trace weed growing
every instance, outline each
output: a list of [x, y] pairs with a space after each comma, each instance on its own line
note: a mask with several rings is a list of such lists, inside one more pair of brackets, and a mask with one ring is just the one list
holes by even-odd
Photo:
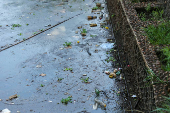
[[58, 80], [59, 82], [63, 80], [65, 78], [58, 78]]
[[66, 47], [71, 46], [71, 42], [65, 42], [65, 44], [62, 44]]
[[117, 60], [114, 59], [114, 57], [108, 57], [110, 58], [105, 60], [108, 62], [113, 61], [113, 62]]
[[71, 96], [69, 96], [69, 97], [64, 99], [62, 98], [61, 102], [65, 104], [69, 104], [67, 103], [70, 102], [72, 103], [71, 99], [72, 101]]
[[104, 8], [100, 7], [96, 6], [97, 7], [93, 7], [92, 10], [102, 9]]
[[165, 62], [166, 65], [164, 66], [162, 66], [165, 71], [170, 71], [170, 47], [165, 47], [161, 50], [163, 53], [162, 58], [162, 62]]
[[144, 30], [146, 33], [149, 39], [150, 43], [155, 45], [159, 45], [163, 44], [161, 45], [169, 44], [170, 42], [170, 37], [169, 39], [170, 35], [170, 31], [169, 33], [170, 29], [170, 21], [166, 22], [163, 22], [158, 25], [159, 26], [150, 25], [146, 28], [144, 28]]
[[19, 24], [12, 24], [12, 27], [21, 27], [21, 25]]
[[17, 35], [21, 36], [24, 34], [20, 33]]
[[87, 33], [86, 29], [82, 29], [81, 32], [82, 33]]
[[39, 86], [43, 87], [46, 86], [42, 84]]
[[65, 68], [64, 71], [70, 71], [68, 70], [73, 71], [73, 69], [71, 68]]
[[89, 83], [89, 77], [85, 78], [80, 79], [83, 81], [81, 82], [88, 83]]

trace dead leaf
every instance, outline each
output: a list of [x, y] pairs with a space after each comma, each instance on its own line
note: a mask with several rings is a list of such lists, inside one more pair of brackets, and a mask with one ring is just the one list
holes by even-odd
[[43, 73], [41, 74], [39, 75], [41, 76], [45, 76], [47, 75]]

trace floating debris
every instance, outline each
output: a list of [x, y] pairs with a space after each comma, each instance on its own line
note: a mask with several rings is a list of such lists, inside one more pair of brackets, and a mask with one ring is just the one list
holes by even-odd
[[8, 100], [7, 98], [6, 101], [8, 101], [18, 97], [16, 93], [15, 95], [10, 96]]
[[113, 78], [114, 77], [115, 79], [116, 75], [115, 73], [110, 73], [109, 76], [109, 78]]
[[6, 108], [7, 109], [3, 109], [0, 113], [11, 113], [11, 111], [10, 110]]
[[118, 72], [118, 69], [114, 69], [113, 73], [114, 71], [114, 73]]
[[39, 75], [41, 76], [45, 76], [47, 75], [43, 73], [41, 74]]
[[105, 71], [105, 73], [109, 75], [110, 73], [110, 71]]
[[93, 23], [92, 23], [88, 25], [90, 25], [90, 27], [96, 27], [98, 25]]
[[43, 66], [41, 65], [37, 65], [36, 68], [41, 68]]
[[88, 19], [96, 19], [98, 17], [96, 16], [88, 16]]

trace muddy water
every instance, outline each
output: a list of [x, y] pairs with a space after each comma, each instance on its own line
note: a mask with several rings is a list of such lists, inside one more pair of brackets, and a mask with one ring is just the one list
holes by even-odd
[[[2, 16], [0, 17], [2, 21], [0, 44], [1, 48], [10, 44], [17, 42], [16, 40], [22, 40], [32, 35], [33, 33], [46, 28], [45, 26], [49, 24], [53, 25], [60, 21], [64, 20], [77, 14], [84, 13], [79, 16], [63, 23], [33, 38], [13, 47], [1, 52], [0, 53], [0, 99], [0, 109], [8, 108], [13, 113], [17, 112], [26, 113], [32, 112], [39, 113], [64, 113], [66, 112], [71, 113], [84, 112], [101, 113], [105, 112], [112, 113], [124, 112], [124, 95], [125, 87], [122, 81], [118, 80], [119, 76], [111, 79], [108, 74], [103, 73], [107, 70], [113, 72], [114, 69], [121, 67], [117, 58], [115, 62], [108, 59], [115, 57], [116, 59], [117, 52], [114, 37], [110, 30], [110, 29], [101, 28], [100, 25], [106, 18], [101, 19], [87, 20], [87, 16], [91, 15], [99, 17], [99, 14], [91, 13], [91, 8], [94, 7], [96, 2], [100, 2], [104, 4], [104, 1], [80, 0], [68, 0], [68, 2], [64, 2], [57, 0], [31, 0], [27, 1], [23, 0], [19, 0], [15, 1], [1, 1]], [[93, 110], [94, 99], [97, 98], [106, 104], [106, 108], [99, 106], [97, 110]], [[64, 99], [70, 96], [72, 97], [72, 103], [70, 102], [66, 105], [61, 102], [62, 98]], [[6, 101], [8, 97], [15, 94], [19, 97], [10, 101]], [[82, 29], [87, 29], [87, 35], [82, 37], [80, 33]], [[72, 43], [71, 47], [68, 48], [63, 46], [64, 42]], [[23, 26], [12, 29], [11, 24], [20, 24]], [[101, 91], [99, 96], [97, 97], [95, 93], [96, 88]], [[90, 27], [89, 23], [96, 23], [98, 27]], [[105, 15], [107, 12], [106, 5], [102, 11]], [[87, 83], [81, 79], [89, 78]], [[64, 70], [72, 67], [72, 71], [68, 70], [69, 71]], [[40, 76], [43, 72], [47, 76]], [[24, 34], [19, 37], [18, 33]], [[83, 28], [78, 29], [79, 25]], [[77, 43], [78, 40], [81, 43]]]

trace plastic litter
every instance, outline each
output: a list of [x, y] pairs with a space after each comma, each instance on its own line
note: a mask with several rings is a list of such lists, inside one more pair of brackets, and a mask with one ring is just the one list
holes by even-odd
[[10, 110], [6, 108], [7, 109], [3, 109], [0, 113], [11, 113], [11, 111]]
[[96, 19], [98, 17], [96, 16], [88, 16], [88, 19]]
[[99, 101], [96, 97], [95, 99], [95, 103], [97, 103], [103, 107], [106, 107], [106, 104], [100, 100]]
[[104, 49], [112, 49], [114, 47], [114, 43], [104, 43], [99, 46], [102, 47]]

